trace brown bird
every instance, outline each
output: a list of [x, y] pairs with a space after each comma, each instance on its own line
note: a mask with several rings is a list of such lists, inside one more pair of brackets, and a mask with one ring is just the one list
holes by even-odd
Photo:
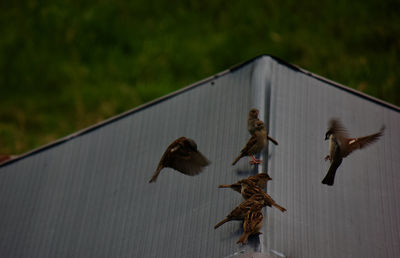
[[[259, 110], [255, 108], [253, 108], [249, 111], [247, 125], [248, 130], [251, 135], [255, 135], [254, 134], [256, 130], [256, 122], [258, 121], [262, 121], [258, 119], [259, 111]], [[274, 143], [276, 145], [278, 145], [278, 143], [275, 139], [268, 135], [268, 131], [267, 134], [267, 139]]]
[[255, 123], [260, 120], [258, 119], [259, 111], [259, 110], [255, 108], [252, 108], [249, 112], [248, 116], [247, 127], [250, 134], [253, 135], [256, 130], [255, 127]]
[[209, 160], [199, 152], [197, 148], [197, 144], [191, 139], [184, 137], [180, 137], [168, 146], [161, 159], [153, 176], [148, 183], [155, 182], [159, 174], [163, 168], [167, 167], [172, 168], [184, 174], [192, 176], [200, 173], [204, 167], [210, 164]]
[[248, 212], [245, 218], [243, 225], [244, 232], [240, 238], [237, 242], [238, 244], [240, 243], [245, 244], [249, 236], [255, 234], [261, 234], [260, 230], [262, 226], [263, 217], [262, 210], [263, 205], [260, 203], [255, 203]]
[[[264, 188], [269, 180], [272, 180], [272, 178], [265, 172], [252, 176], [248, 177], [247, 180], [249, 180], [257, 185], [258, 187], [263, 188]], [[224, 185], [226, 184], [219, 185], [219, 188], [230, 188], [237, 192], [241, 193], [241, 185], [240, 181], [230, 185]]]
[[241, 192], [242, 196], [244, 199], [248, 199], [252, 197], [253, 195], [258, 194], [262, 195], [264, 199], [264, 203], [266, 207], [267, 206], [272, 207], [273, 206], [280, 210], [280, 211], [285, 213], [286, 209], [278, 204], [273, 200], [271, 196], [266, 193], [260, 188], [255, 184], [248, 180], [245, 179], [238, 182], [242, 183], [241, 184]]
[[260, 195], [253, 195], [252, 197], [244, 201], [227, 215], [226, 218], [221, 221], [214, 226], [214, 229], [216, 229], [225, 223], [234, 220], [244, 220], [248, 212], [252, 206], [256, 203], [264, 203], [264, 198]]
[[326, 175], [322, 181], [322, 184], [333, 185], [336, 171], [342, 162], [343, 158], [348, 156], [349, 154], [355, 150], [364, 148], [375, 142], [382, 136], [385, 129], [384, 124], [381, 128], [379, 132], [366, 136], [358, 138], [349, 138], [347, 131], [340, 122], [340, 121], [336, 119], [332, 119], [329, 124], [328, 130], [325, 136], [325, 140], [329, 140], [329, 155], [325, 156], [325, 160], [329, 160], [331, 165]]
[[261, 152], [264, 148], [266, 144], [267, 138], [267, 132], [263, 122], [261, 121], [257, 121], [255, 125], [255, 127], [256, 131], [254, 133], [248, 141], [246, 145], [241, 151], [238, 157], [233, 161], [232, 165], [235, 165], [239, 159], [246, 156], [250, 156], [253, 158], [252, 159], [249, 164], [259, 164], [263, 162], [260, 160], [255, 159], [254, 156], [255, 155]]

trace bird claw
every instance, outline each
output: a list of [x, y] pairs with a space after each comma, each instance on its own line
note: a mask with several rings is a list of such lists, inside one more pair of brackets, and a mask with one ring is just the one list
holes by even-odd
[[252, 159], [249, 163], [252, 165], [257, 164], [262, 164], [263, 163], [262, 160], [259, 159], [255, 159], [252, 155]]
[[323, 159], [326, 161], [330, 160], [330, 155], [328, 155]]

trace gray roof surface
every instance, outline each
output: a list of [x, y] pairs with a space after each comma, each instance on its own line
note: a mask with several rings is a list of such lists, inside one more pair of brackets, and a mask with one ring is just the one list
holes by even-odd
[[[260, 56], [241, 65], [204, 80], [177, 92], [60, 140], [0, 166], [0, 257], [240, 257], [245, 253], [257, 252], [279, 257], [400, 257], [400, 191], [398, 187], [400, 180], [400, 114], [398, 108], [356, 92], [268, 56]], [[251, 167], [245, 158], [232, 168], [231, 163], [249, 137], [246, 127], [247, 111], [253, 107], [259, 108], [261, 118], [269, 127], [270, 134], [278, 140], [280, 146], [270, 146], [262, 156], [272, 178], [267, 190], [277, 202], [289, 210], [283, 214], [275, 209], [264, 210], [265, 217], [262, 236], [250, 238], [248, 245], [242, 246], [235, 244], [242, 232], [240, 222], [229, 222], [215, 231], [212, 227], [242, 201], [240, 195], [230, 190], [217, 188], [218, 184], [234, 182], [244, 177], [264, 170], [263, 166]], [[334, 187], [322, 186], [321, 181], [328, 168], [323, 159], [328, 149], [327, 142], [323, 141], [328, 121], [333, 116], [340, 118], [353, 136], [360, 136], [377, 131], [383, 123], [387, 127], [383, 139], [363, 151], [357, 151], [345, 159], [338, 171]], [[189, 177], [167, 168], [162, 171], [156, 183], [147, 184], [167, 146], [180, 135], [194, 138], [201, 152], [213, 162], [197, 177]]]

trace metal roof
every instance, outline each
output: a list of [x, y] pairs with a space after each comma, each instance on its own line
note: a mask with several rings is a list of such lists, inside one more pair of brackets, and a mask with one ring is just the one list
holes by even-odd
[[[400, 135], [400, 117], [398, 108], [317, 76], [270, 56], [261, 56], [176, 92], [26, 154], [0, 166], [0, 257], [239, 257], [256, 252], [259, 256], [314, 257], [400, 257], [400, 189], [395, 187], [400, 183]], [[265, 121], [271, 134], [278, 140], [280, 146], [269, 146], [263, 157], [272, 179], [267, 190], [276, 201], [289, 210], [284, 214], [272, 209], [264, 210], [265, 218], [262, 235], [250, 238], [247, 245], [242, 246], [235, 244], [242, 232], [240, 222], [230, 222], [214, 231], [213, 226], [241, 201], [241, 196], [232, 191], [217, 188], [218, 184], [234, 182], [244, 177], [264, 170], [263, 166], [251, 167], [245, 158], [232, 168], [231, 163], [249, 137], [246, 127], [247, 111], [253, 107], [260, 108], [260, 118]], [[329, 166], [323, 160], [328, 148], [324, 139], [328, 119], [339, 116], [352, 135], [357, 136], [377, 131], [383, 123], [388, 127], [383, 138], [377, 143], [344, 159], [333, 187], [322, 185], [321, 181]], [[199, 149], [212, 163], [197, 177], [189, 177], [166, 168], [160, 175], [155, 184], [147, 184], [165, 148], [179, 136], [186, 136], [196, 140]]]

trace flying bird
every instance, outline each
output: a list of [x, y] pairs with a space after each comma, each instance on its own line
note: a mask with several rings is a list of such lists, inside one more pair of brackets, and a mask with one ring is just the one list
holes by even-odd
[[[265, 172], [261, 173], [251, 176], [244, 180], [249, 180], [257, 185], [258, 187], [263, 188], [264, 188], [269, 180], [272, 180], [272, 178]], [[230, 188], [235, 191], [240, 193], [241, 191], [241, 185], [240, 181], [230, 185], [223, 184], [218, 186], [220, 188]]]
[[273, 206], [280, 210], [281, 212], [285, 212], [286, 210], [287, 209], [283, 207], [278, 204], [273, 200], [271, 196], [266, 193], [254, 183], [246, 179], [239, 181], [242, 185], [241, 190], [241, 194], [244, 199], [248, 199], [252, 197], [254, 195], [260, 195], [263, 197], [263, 201], [266, 207], [267, 206], [271, 207]]
[[349, 138], [347, 131], [338, 119], [331, 119], [329, 123], [329, 128], [325, 135], [325, 140], [329, 140], [329, 155], [326, 156], [325, 159], [330, 161], [330, 166], [328, 171], [326, 175], [322, 181], [322, 184], [326, 184], [332, 186], [334, 182], [336, 171], [342, 162], [343, 158], [347, 157], [349, 154], [355, 150], [364, 148], [370, 145], [378, 140], [382, 136], [385, 129], [384, 124], [381, 128], [379, 132], [367, 136], [356, 138]]
[[255, 203], [263, 203], [263, 197], [259, 195], [253, 195], [252, 197], [244, 201], [227, 215], [226, 218], [221, 221], [214, 226], [214, 229], [216, 229], [225, 223], [234, 220], [244, 220], [248, 212]]
[[263, 205], [260, 203], [255, 203], [248, 212], [245, 218], [243, 225], [244, 232], [240, 238], [237, 242], [238, 244], [240, 243], [245, 244], [249, 236], [255, 234], [261, 234], [260, 230], [262, 226], [263, 217], [262, 210]]
[[259, 164], [263, 162], [260, 160], [255, 159], [254, 156], [255, 155], [261, 152], [264, 148], [266, 144], [267, 138], [267, 132], [263, 122], [261, 121], [257, 121], [255, 127], [256, 131], [254, 133], [248, 141], [246, 145], [241, 151], [238, 157], [233, 161], [232, 165], [235, 165], [239, 159], [246, 156], [250, 156], [253, 158], [252, 159], [249, 164]]
[[[258, 119], [259, 111], [259, 110], [255, 108], [252, 108], [249, 112], [248, 116], [247, 125], [248, 130], [251, 135], [255, 135], [254, 134], [256, 130], [256, 122], [258, 121], [262, 121]], [[278, 145], [278, 143], [275, 139], [268, 135], [268, 132], [267, 135], [267, 139], [274, 143], [276, 145]]]
[[197, 145], [194, 140], [184, 137], [180, 137], [169, 145], [163, 155], [152, 178], [150, 179], [149, 183], [155, 182], [162, 169], [166, 167], [172, 168], [184, 174], [192, 176], [196, 175], [200, 173], [204, 167], [210, 164], [209, 160], [201, 153], [197, 150]]

